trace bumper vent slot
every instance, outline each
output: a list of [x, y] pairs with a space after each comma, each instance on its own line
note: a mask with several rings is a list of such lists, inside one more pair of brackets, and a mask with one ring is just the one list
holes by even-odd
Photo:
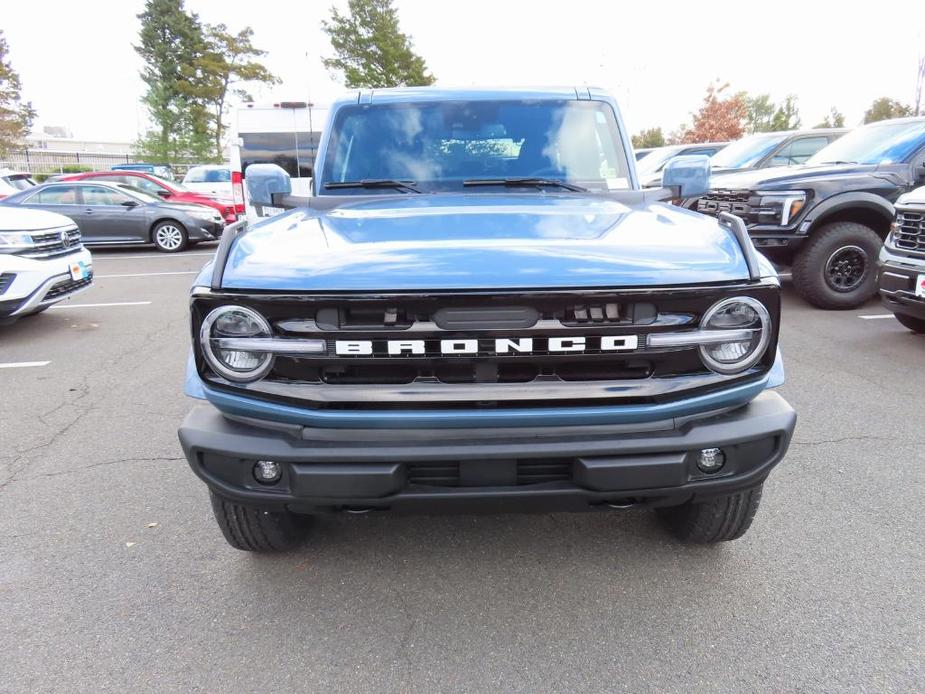
[[11, 285], [16, 276], [16, 273], [0, 273], [0, 295], [6, 292]]

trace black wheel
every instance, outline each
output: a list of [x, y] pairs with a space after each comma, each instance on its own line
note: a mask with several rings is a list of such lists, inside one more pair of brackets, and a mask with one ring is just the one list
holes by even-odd
[[876, 262], [882, 242], [879, 236], [868, 226], [852, 222], [836, 222], [824, 226], [812, 235], [799, 252], [792, 267], [793, 283], [798, 293], [810, 304], [825, 309], [850, 309], [858, 307], [874, 296], [876, 292]]
[[748, 530], [758, 509], [762, 492], [762, 485], [747, 490], [698, 502], [689, 502], [680, 506], [657, 509], [658, 515], [676, 537], [685, 543], [700, 544], [710, 544], [738, 539]]
[[184, 226], [178, 222], [171, 220], [166, 220], [155, 225], [151, 233], [151, 239], [157, 249], [162, 252], [173, 253], [179, 252], [185, 249], [189, 242], [188, 234]]
[[276, 552], [292, 549], [303, 541], [307, 532], [307, 517], [302, 517], [283, 511], [268, 511], [241, 505], [218, 496], [210, 492], [211, 502], [215, 518], [225, 538], [230, 545], [238, 550], [258, 552]]
[[894, 313], [896, 320], [902, 325], [912, 331], [921, 334], [925, 333], [925, 320], [904, 314], [898, 313]]

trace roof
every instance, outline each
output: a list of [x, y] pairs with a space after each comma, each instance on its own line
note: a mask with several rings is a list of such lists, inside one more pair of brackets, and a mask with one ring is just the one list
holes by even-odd
[[407, 87], [376, 89], [355, 91], [342, 97], [335, 102], [336, 106], [359, 103], [392, 103], [449, 100], [494, 100], [513, 99], [558, 100], [580, 99], [579, 94], [583, 92], [584, 98], [588, 98], [589, 87], [576, 87], [496, 87], [484, 88], [470, 87], [454, 88], [432, 87]]

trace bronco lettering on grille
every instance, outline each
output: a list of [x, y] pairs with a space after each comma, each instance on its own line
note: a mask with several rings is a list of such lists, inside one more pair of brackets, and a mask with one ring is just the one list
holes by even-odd
[[522, 355], [552, 353], [604, 353], [637, 350], [639, 342], [638, 336], [634, 335], [592, 337], [576, 336], [545, 338], [450, 339], [432, 340], [417, 339], [405, 340], [335, 340], [335, 353], [339, 356], [366, 356], [399, 357], [403, 356], [494, 355]]

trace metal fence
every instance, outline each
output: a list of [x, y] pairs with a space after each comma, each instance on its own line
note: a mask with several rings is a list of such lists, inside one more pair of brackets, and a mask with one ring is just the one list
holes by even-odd
[[59, 174], [77, 170], [92, 170], [109, 169], [112, 165], [129, 163], [135, 160], [130, 153], [121, 154], [117, 153], [62, 151], [39, 149], [28, 149], [9, 153], [6, 159], [0, 161], [0, 168], [7, 168], [19, 171], [26, 171], [36, 174]]

